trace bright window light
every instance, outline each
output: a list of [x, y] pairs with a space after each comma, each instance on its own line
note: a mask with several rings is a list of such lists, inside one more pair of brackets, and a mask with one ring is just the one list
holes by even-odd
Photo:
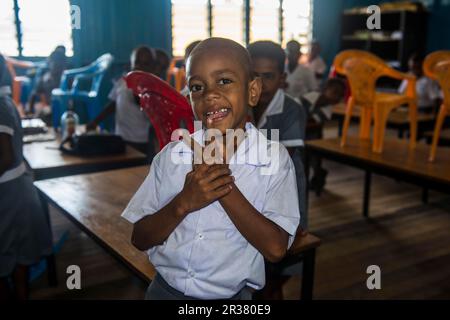
[[21, 21], [22, 32], [23, 56], [48, 56], [54, 49], [57, 45], [64, 45], [66, 48], [66, 53], [69, 57], [73, 55], [73, 47], [70, 12], [70, 4], [68, 0], [19, 0], [19, 17]]
[[250, 27], [250, 42], [261, 40], [269, 40], [279, 43], [279, 0], [251, 0], [250, 3], [251, 10]]
[[311, 33], [312, 28], [311, 23], [311, 0], [283, 0], [283, 18], [284, 22], [283, 37], [283, 48], [287, 42], [293, 39], [298, 41], [302, 46], [302, 52], [306, 54], [308, 50], [307, 46], [311, 40]]
[[213, 24], [213, 28], [212, 32], [213, 36], [217, 37], [221, 37], [231, 39], [245, 46], [244, 35], [244, 15], [243, 0], [212, 0]]
[[17, 34], [16, 30], [14, 12], [14, 4], [12, 0], [0, 0], [0, 45], [1, 43], [0, 52], [3, 54], [10, 56], [18, 56], [19, 53], [18, 48]]

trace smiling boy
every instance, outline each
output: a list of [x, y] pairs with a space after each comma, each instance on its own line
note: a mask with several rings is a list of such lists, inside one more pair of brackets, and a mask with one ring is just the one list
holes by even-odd
[[[191, 138], [204, 147], [205, 129], [217, 129], [224, 135], [227, 129], [245, 130], [245, 139], [237, 146], [234, 156], [246, 159], [243, 164], [217, 164], [209, 165], [175, 164], [171, 159], [172, 152], [192, 160], [193, 151], [182, 142], [176, 141], [169, 144], [155, 157], [148, 176], [123, 213], [123, 217], [134, 223], [132, 242], [138, 249], [147, 251], [151, 262], [157, 270], [157, 275], [147, 290], [146, 299], [244, 299], [250, 297], [248, 288], [261, 289], [265, 282], [264, 258], [274, 262], [282, 258], [293, 241], [300, 217], [297, 198], [294, 166], [285, 148], [277, 143], [266, 139], [254, 126], [246, 121], [249, 106], [255, 106], [259, 98], [261, 87], [260, 79], [253, 77], [250, 71], [250, 58], [245, 48], [230, 39], [211, 38], [201, 42], [192, 52], [187, 62], [187, 80], [190, 91], [190, 98], [196, 117], [202, 121], [204, 129], [196, 131]], [[279, 161], [278, 169], [269, 175], [260, 173], [270, 165], [272, 161]], [[260, 144], [265, 146], [265, 152], [269, 157], [259, 157]], [[269, 152], [272, 147], [280, 152], [274, 156]]]

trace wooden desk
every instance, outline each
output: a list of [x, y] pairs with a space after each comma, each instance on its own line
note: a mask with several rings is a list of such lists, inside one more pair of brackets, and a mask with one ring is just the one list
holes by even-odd
[[[386, 139], [383, 153], [379, 154], [371, 152], [371, 143], [367, 140], [361, 140], [355, 137], [348, 136], [348, 144], [344, 147], [340, 147], [340, 138], [336, 138], [306, 141], [307, 162], [311, 154], [365, 170], [363, 213], [364, 217], [368, 217], [369, 211], [370, 186], [372, 173], [383, 175], [396, 179], [419, 185], [427, 190], [428, 188], [446, 192], [450, 192], [450, 150], [446, 148], [439, 148], [436, 162], [432, 163], [428, 162], [429, 150], [429, 146], [419, 143], [415, 149], [409, 149], [407, 141], [396, 139]], [[426, 191], [424, 194], [424, 201], [426, 201]], [[307, 163], [304, 167], [308, 168]]]
[[93, 157], [81, 157], [63, 154], [59, 149], [59, 140], [43, 142], [35, 142], [24, 144], [23, 149], [23, 154], [26, 161], [33, 171], [35, 180], [40, 180], [65, 176], [122, 168], [143, 165], [147, 163], [147, 156], [128, 146], [124, 154]]
[[[408, 110], [402, 109], [396, 109], [390, 113], [387, 121], [387, 125], [389, 128], [398, 129], [398, 138], [403, 138], [404, 132], [409, 130], [410, 125], [409, 120]], [[426, 114], [418, 113], [417, 117], [418, 133], [418, 137], [420, 137], [422, 132], [432, 129], [434, 125], [435, 120], [435, 116], [432, 114]], [[339, 136], [343, 135], [342, 134], [342, 129], [343, 123], [345, 116], [345, 111], [346, 105], [341, 103], [334, 106], [332, 110], [333, 118], [337, 119], [339, 123], [338, 128]], [[359, 121], [360, 115], [360, 111], [359, 107], [355, 106], [352, 115], [351, 119]]]
[[[132, 229], [132, 225], [120, 216], [129, 201], [148, 174], [148, 165], [130, 168], [91, 174], [65, 177], [34, 182], [41, 194], [52, 204], [61, 210], [63, 214], [76, 224], [80, 229], [84, 231], [121, 262], [127, 266], [140, 278], [146, 282], [150, 282], [155, 275], [155, 269], [149, 262], [147, 255], [133, 247], [130, 241]], [[291, 247], [288, 259], [303, 260], [304, 264], [302, 282], [302, 299], [312, 299], [314, 274], [315, 250], [320, 244], [320, 240], [311, 234], [301, 237], [297, 237]]]

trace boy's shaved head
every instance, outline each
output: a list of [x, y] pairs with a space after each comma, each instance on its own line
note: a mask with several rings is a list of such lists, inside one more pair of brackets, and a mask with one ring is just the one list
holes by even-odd
[[241, 66], [248, 80], [253, 79], [253, 76], [251, 70], [251, 59], [247, 49], [238, 43], [232, 40], [223, 38], [216, 37], [212, 37], [202, 41], [198, 44], [194, 48], [189, 56], [188, 63], [192, 63], [195, 58], [205, 53], [210, 52], [224, 52], [228, 55], [230, 55], [230, 58], [235, 59]]

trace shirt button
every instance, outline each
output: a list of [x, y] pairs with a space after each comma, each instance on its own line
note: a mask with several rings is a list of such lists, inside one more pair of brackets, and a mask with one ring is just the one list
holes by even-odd
[[200, 233], [199, 232], [198, 237], [200, 240], [203, 239], [203, 235], [204, 234]]
[[189, 277], [193, 278], [195, 275], [196, 274], [192, 271], [190, 271], [188, 272], [189, 276]]

